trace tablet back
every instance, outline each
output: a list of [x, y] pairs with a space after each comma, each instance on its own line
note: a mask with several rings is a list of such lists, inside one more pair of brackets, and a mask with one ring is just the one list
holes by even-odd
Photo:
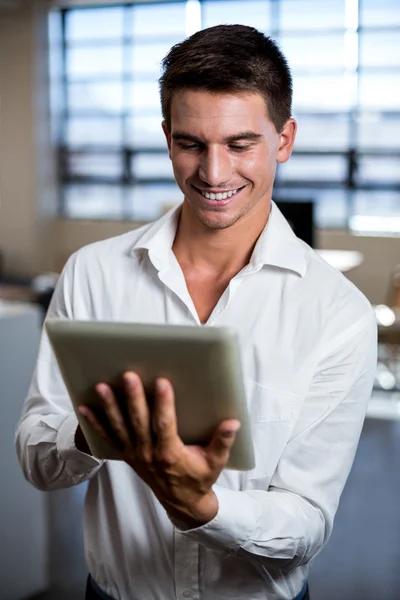
[[[115, 389], [117, 396], [121, 398], [122, 376], [125, 371], [134, 371], [141, 377], [151, 405], [155, 379], [162, 376], [170, 380], [174, 388], [179, 435], [186, 444], [207, 444], [216, 426], [224, 419], [237, 418], [242, 422], [226, 468], [245, 470], [254, 468], [254, 458], [237, 337], [233, 329], [222, 327], [210, 327], [94, 321], [81, 321], [61, 319], [47, 319], [45, 326], [65, 383], [75, 408], [81, 404], [87, 404], [94, 407], [101, 405], [94, 387], [99, 382], [108, 383]], [[118, 455], [77, 412], [80, 425], [93, 455], [99, 458], [118, 459]]]

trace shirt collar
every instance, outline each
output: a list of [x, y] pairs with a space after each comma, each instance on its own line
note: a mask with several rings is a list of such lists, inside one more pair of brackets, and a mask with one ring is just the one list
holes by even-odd
[[162, 217], [148, 226], [141, 237], [136, 241], [131, 250], [131, 254], [135, 254], [141, 250], [148, 250], [150, 260], [156, 268], [160, 270], [169, 266], [172, 255], [171, 250], [178, 225], [182, 205], [181, 204], [169, 211]]
[[[255, 270], [267, 265], [293, 271], [304, 277], [306, 270], [306, 258], [307, 246], [297, 238], [289, 224], [273, 200], [267, 225], [258, 240], [250, 260], [250, 267]], [[147, 249], [151, 260], [156, 268], [160, 269], [169, 266], [171, 255], [171, 248], [176, 234], [181, 208], [181, 204], [168, 212], [160, 219], [150, 225], [132, 247], [131, 253], [135, 254], [137, 250]]]
[[306, 271], [306, 260], [307, 246], [296, 236], [291, 227], [273, 200], [271, 202], [271, 209], [267, 225], [258, 240], [255, 247], [251, 258], [250, 263], [254, 268], [259, 268], [265, 265], [269, 265], [288, 270], [294, 271], [303, 277]]

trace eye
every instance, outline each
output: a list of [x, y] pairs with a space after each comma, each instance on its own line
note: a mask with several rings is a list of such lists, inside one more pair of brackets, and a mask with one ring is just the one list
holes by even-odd
[[230, 144], [230, 149], [236, 152], [243, 152], [249, 149], [251, 147], [248, 145], [232, 144], [231, 146]]
[[178, 144], [181, 149], [190, 151], [197, 150], [200, 148], [200, 145], [196, 143], [189, 143], [179, 142]]

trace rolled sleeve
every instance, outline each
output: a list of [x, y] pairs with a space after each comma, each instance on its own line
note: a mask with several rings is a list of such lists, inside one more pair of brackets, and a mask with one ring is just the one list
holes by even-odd
[[75, 443], [75, 435], [78, 425], [78, 421], [75, 413], [71, 413], [62, 423], [57, 433], [56, 442], [56, 448], [61, 459], [66, 462], [67, 469], [72, 473], [82, 470], [87, 477], [93, 470], [97, 470], [105, 462], [98, 459], [77, 449]]
[[248, 539], [253, 537], [257, 523], [257, 516], [259, 508], [257, 501], [249, 495], [222, 487], [214, 484], [213, 489], [218, 501], [218, 511], [216, 516], [208, 523], [200, 527], [187, 530], [181, 530], [182, 533], [188, 536], [193, 540], [203, 544], [214, 550], [222, 551], [228, 555], [235, 555]]

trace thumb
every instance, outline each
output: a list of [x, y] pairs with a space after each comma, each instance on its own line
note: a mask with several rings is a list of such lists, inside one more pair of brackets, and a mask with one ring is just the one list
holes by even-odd
[[237, 433], [241, 426], [240, 422], [235, 419], [231, 419], [222, 422], [215, 431], [210, 443], [207, 448], [208, 457], [214, 468], [217, 467], [223, 468], [228, 460], [231, 449], [235, 441]]

